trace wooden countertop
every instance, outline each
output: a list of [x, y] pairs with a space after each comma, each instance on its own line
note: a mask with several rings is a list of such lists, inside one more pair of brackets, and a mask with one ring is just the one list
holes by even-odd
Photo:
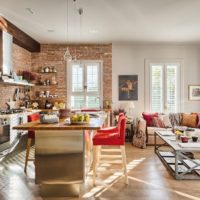
[[59, 123], [51, 124], [41, 124], [39, 121], [26, 123], [24, 124], [13, 127], [13, 129], [20, 130], [97, 130], [101, 128], [103, 124], [104, 120], [99, 118], [91, 118], [90, 121], [90, 123], [82, 125], [66, 125], [64, 121], [64, 119], [60, 119]]

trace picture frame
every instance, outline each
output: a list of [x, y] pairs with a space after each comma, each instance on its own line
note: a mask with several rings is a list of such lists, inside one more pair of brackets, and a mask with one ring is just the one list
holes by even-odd
[[199, 101], [200, 99], [200, 84], [196, 84], [198, 85], [189, 85], [188, 90], [188, 96], [189, 100], [194, 100]]
[[118, 80], [118, 84], [119, 100], [122, 101], [127, 101], [138, 100], [138, 75], [119, 75]]

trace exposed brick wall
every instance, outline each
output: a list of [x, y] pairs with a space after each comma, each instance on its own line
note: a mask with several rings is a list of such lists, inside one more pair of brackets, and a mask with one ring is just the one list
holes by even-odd
[[[15, 72], [18, 72], [20, 70], [30, 70], [31, 68], [31, 53], [24, 49], [14, 44], [13, 45], [13, 68]], [[0, 85], [0, 109], [6, 109], [7, 107], [6, 102], [11, 98], [13, 98], [16, 88], [25, 88], [20, 86], [2, 85]], [[21, 102], [17, 102], [18, 105]]]
[[[13, 63], [14, 71], [18, 72], [22, 70], [28, 70], [34, 72], [38, 72], [41, 67], [52, 66], [56, 67], [57, 71], [56, 78], [58, 85], [51, 87], [36, 86], [32, 88], [32, 99], [35, 99], [35, 92], [43, 90], [48, 90], [52, 93], [59, 95], [61, 100], [67, 100], [66, 75], [65, 71], [67, 68], [63, 55], [66, 50], [67, 46], [65, 45], [57, 45], [59, 44], [49, 45], [45, 44], [41, 46], [41, 53], [31, 53], [24, 49], [14, 44], [13, 47]], [[112, 44], [103, 44], [101, 45], [70, 45], [69, 49], [73, 57], [74, 55], [79, 60], [99, 60], [103, 61], [103, 95], [104, 99], [112, 99]], [[0, 109], [4, 109], [7, 108], [6, 102], [11, 98], [13, 98], [16, 88], [19, 88], [19, 86], [4, 86], [0, 85]]]
[[[67, 67], [63, 57], [65, 50], [66, 52], [67, 45], [49, 44], [45, 44], [41, 46], [41, 53], [32, 53], [32, 70], [37, 73], [42, 67], [49, 66], [54, 66], [57, 70], [57, 79], [58, 85], [53, 87], [54, 88], [48, 87], [43, 87], [39, 86], [33, 88], [34, 92], [32, 93], [34, 94], [38, 91], [44, 90], [48, 90], [52, 93], [57, 93], [62, 100], [67, 99], [66, 77], [66, 73]], [[79, 60], [99, 60], [103, 61], [103, 95], [104, 99], [112, 99], [112, 44], [98, 45], [70, 45], [69, 47], [70, 53], [74, 56]], [[33, 94], [32, 98], [35, 98]]]

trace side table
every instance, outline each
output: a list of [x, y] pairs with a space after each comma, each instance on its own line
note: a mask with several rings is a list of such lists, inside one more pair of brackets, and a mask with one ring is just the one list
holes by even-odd
[[132, 142], [133, 137], [134, 133], [135, 126], [134, 125], [134, 120], [127, 120], [126, 125], [130, 126], [130, 128], [126, 127], [125, 134], [125, 141], [128, 142]]

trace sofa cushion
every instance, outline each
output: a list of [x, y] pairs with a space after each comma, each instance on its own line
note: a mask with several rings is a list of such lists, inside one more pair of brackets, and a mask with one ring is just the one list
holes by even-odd
[[172, 131], [172, 128], [166, 128], [168, 129], [164, 128], [152, 127], [147, 127], [147, 134], [150, 135], [154, 135], [154, 132], [157, 131], [170, 130]]
[[156, 127], [165, 128], [165, 127], [164, 123], [160, 117], [153, 117], [152, 121], [152, 125]]
[[158, 113], [149, 113], [143, 112], [142, 114], [144, 119], [146, 120], [147, 126], [152, 126], [152, 121], [153, 117], [158, 117]]
[[195, 114], [187, 114], [183, 113], [182, 115], [182, 119], [181, 126], [186, 126], [194, 128], [197, 126], [197, 115]]
[[172, 126], [171, 122], [169, 118], [169, 115], [161, 115], [160, 118], [162, 119], [165, 126], [165, 128], [171, 128]]
[[197, 126], [195, 127], [200, 128], [200, 113], [197, 113], [198, 120], [197, 121]]

